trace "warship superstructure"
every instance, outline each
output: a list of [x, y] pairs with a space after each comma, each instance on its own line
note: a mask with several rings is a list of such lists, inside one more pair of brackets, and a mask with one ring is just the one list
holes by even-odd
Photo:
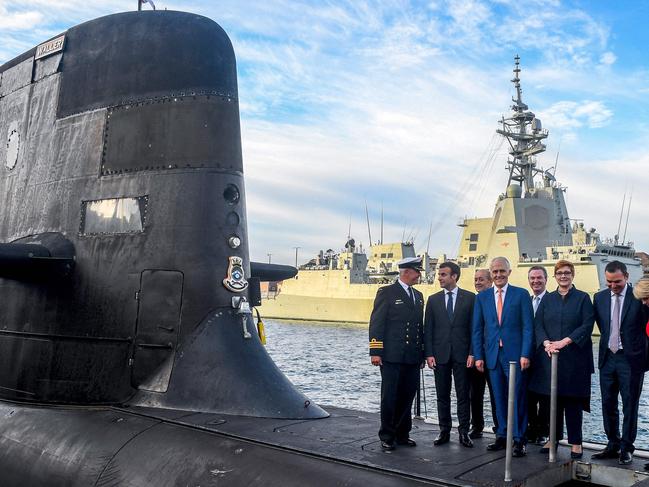
[[[507, 161], [508, 181], [505, 191], [498, 197], [491, 217], [463, 219], [459, 225], [463, 231], [455, 260], [462, 270], [459, 286], [473, 290], [473, 276], [476, 269], [487, 268], [491, 259], [497, 256], [506, 256], [511, 263], [513, 270], [510, 283], [527, 288], [527, 272], [531, 266], [544, 266], [551, 276], [554, 264], [560, 259], [570, 260], [576, 267], [575, 286], [593, 295], [605, 286], [604, 269], [609, 260], [618, 260], [626, 263], [632, 283], [643, 275], [641, 260], [636, 258], [633, 242], [622, 242], [617, 236], [612, 240], [602, 240], [594, 228], [587, 229], [582, 221], [570, 220], [564, 196], [566, 189], [555, 177], [556, 168], [543, 169], [536, 158], [546, 150], [547, 130], [543, 128], [541, 121], [522, 100], [520, 59], [516, 55], [512, 80], [515, 90], [510, 116], [501, 118], [497, 131], [509, 144], [509, 156]], [[305, 319], [367, 323], [373, 300], [381, 281], [374, 278], [377, 264], [390, 252], [378, 246], [371, 246], [370, 254], [343, 252], [331, 258], [353, 264], [326, 268], [302, 267], [296, 277], [278, 284], [266, 294], [265, 314], [270, 317], [289, 319]], [[433, 265], [418, 288], [427, 296], [439, 290]], [[414, 247], [410, 246], [407, 253], [395, 254], [405, 257], [415, 255]], [[428, 263], [428, 254], [422, 254]]]

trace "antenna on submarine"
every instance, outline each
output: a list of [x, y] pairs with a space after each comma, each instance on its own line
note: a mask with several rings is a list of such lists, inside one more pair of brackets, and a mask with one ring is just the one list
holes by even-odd
[[143, 4], [148, 3], [151, 5], [153, 10], [156, 10], [155, 4], [154, 4], [153, 0], [138, 0], [138, 11], [141, 11], [142, 9]]

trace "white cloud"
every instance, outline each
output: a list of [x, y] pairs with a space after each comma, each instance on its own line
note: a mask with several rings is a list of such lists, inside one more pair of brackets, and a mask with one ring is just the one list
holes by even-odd
[[607, 51], [602, 54], [600, 58], [600, 63], [607, 66], [612, 64], [616, 62], [617, 58], [613, 52]]
[[29, 29], [31, 29], [42, 23], [44, 18], [40, 12], [31, 11], [23, 12], [9, 12], [0, 5], [0, 29], [4, 29], [10, 31]]
[[542, 111], [540, 115], [545, 125], [568, 132], [584, 127], [594, 129], [603, 127], [609, 123], [613, 117], [613, 113], [602, 101], [595, 101], [585, 100], [580, 102], [570, 101], [564, 101], [556, 102], [546, 109]]

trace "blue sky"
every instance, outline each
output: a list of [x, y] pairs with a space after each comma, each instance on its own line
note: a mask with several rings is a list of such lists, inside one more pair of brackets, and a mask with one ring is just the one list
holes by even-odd
[[[566, 187], [569, 213], [609, 237], [616, 234], [624, 190], [634, 191], [627, 238], [634, 241], [638, 250], [649, 251], [649, 225], [643, 215], [648, 202], [649, 82], [648, 35], [649, 6], [644, 2], [511, 0], [351, 1], [156, 1], [157, 9], [184, 10], [208, 16], [220, 24], [231, 37], [237, 57], [243, 145], [252, 259], [263, 260], [271, 252], [274, 262], [294, 262], [294, 247], [299, 245], [301, 262], [322, 248], [340, 248], [344, 243], [350, 219], [355, 240], [368, 244], [364, 205], [368, 201], [374, 241], [378, 238], [380, 207], [385, 207], [385, 241], [414, 237], [417, 250], [425, 249], [429, 224], [434, 224], [430, 253], [455, 255], [460, 235], [456, 223], [464, 216], [490, 216], [497, 196], [505, 187], [505, 148], [494, 134], [500, 115], [509, 113], [513, 56], [521, 55], [523, 98], [549, 131], [548, 151], [539, 157], [540, 166], [552, 166], [560, 148], [557, 177]], [[137, 1], [34, 0], [0, 1], [0, 62], [6, 61], [74, 24], [105, 14], [135, 9]]]

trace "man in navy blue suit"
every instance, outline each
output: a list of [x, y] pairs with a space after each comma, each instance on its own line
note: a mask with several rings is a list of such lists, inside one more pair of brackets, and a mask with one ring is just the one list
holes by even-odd
[[526, 455], [525, 442], [525, 432], [527, 424], [526, 387], [526, 375], [525, 370], [529, 368], [533, 345], [533, 309], [529, 294], [525, 289], [509, 285], [508, 280], [511, 273], [511, 265], [505, 257], [497, 257], [491, 261], [490, 270], [493, 281], [493, 287], [479, 293], [475, 300], [472, 331], [472, 342], [476, 368], [483, 373], [486, 368], [490, 376], [496, 403], [496, 414], [498, 421], [497, 437], [495, 442], [486, 446], [489, 451], [503, 450], [506, 446], [507, 403], [509, 372], [509, 362], [513, 360], [517, 364], [515, 397], [514, 404], [515, 410], [513, 432], [514, 443], [513, 454], [516, 458]]
[[[628, 272], [624, 263], [617, 261], [610, 261], [605, 268], [607, 288], [595, 294], [594, 299], [595, 319], [600, 332], [598, 366], [600, 370], [600, 387], [601, 391], [603, 420], [608, 442], [605, 448], [591, 457], [596, 459], [619, 458], [619, 464], [631, 464], [637, 430], [638, 410], [644, 375], [646, 354], [645, 321], [640, 319], [642, 311], [642, 303], [634, 298], [632, 288], [628, 283]], [[620, 438], [618, 400], [619, 395], [622, 399], [623, 409], [623, 422], [622, 434]]]

